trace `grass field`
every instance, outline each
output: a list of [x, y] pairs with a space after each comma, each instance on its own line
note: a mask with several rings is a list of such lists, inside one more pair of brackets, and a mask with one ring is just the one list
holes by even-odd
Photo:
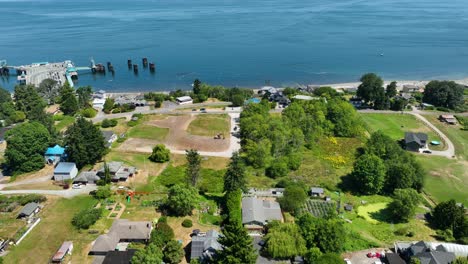
[[[6, 263], [47, 263], [63, 242], [67, 240], [72, 240], [74, 244], [73, 254], [70, 260], [74, 263], [91, 263], [91, 258], [87, 256], [90, 244], [99, 234], [90, 235], [87, 231], [77, 231], [71, 224], [71, 220], [75, 213], [83, 209], [88, 208], [94, 205], [96, 201], [90, 196], [81, 196], [70, 199], [49, 198], [43, 211], [40, 213], [41, 221], [22, 242], [21, 244], [15, 247], [10, 247], [11, 251], [4, 259]], [[102, 231], [109, 228], [111, 223], [106, 219], [102, 219], [90, 228]]]
[[458, 158], [468, 161], [468, 131], [462, 130], [460, 125], [451, 125], [443, 123], [438, 120], [437, 115], [424, 115], [425, 118], [433, 124], [447, 136], [451, 140], [455, 147], [455, 151]]
[[11, 212], [0, 213], [0, 238], [4, 239], [7, 238], [12, 237], [21, 227], [26, 226], [26, 222], [22, 220], [18, 219], [16, 219], [18, 214], [21, 210], [23, 206], [17, 206], [17, 208]]
[[155, 126], [141, 124], [131, 128], [128, 132], [128, 137], [148, 139], [161, 141], [165, 139], [170, 129], [166, 128], [162, 128]]
[[229, 135], [230, 127], [230, 123], [228, 115], [224, 114], [218, 115], [210, 114], [212, 115], [198, 115], [195, 120], [191, 122], [187, 130], [187, 132], [193, 135], [206, 136], [213, 136], [219, 133], [224, 134], [227, 138]]
[[54, 124], [56, 129], [59, 131], [61, 131], [65, 129], [69, 126], [74, 123], [75, 119], [74, 117], [65, 115], [58, 115], [58, 117], [55, 117], [55, 124]]
[[362, 217], [367, 221], [374, 224], [378, 224], [380, 221], [371, 216], [374, 213], [376, 213], [386, 208], [388, 204], [389, 203], [382, 202], [380, 203], [366, 204], [368, 205], [358, 207], [357, 214]]
[[424, 125], [424, 123], [413, 116], [408, 114], [389, 114], [367, 113], [362, 113], [361, 116], [369, 128], [370, 132], [374, 132], [380, 130], [390, 137], [395, 140], [399, 140], [404, 138], [404, 133], [409, 131], [412, 132], [422, 132], [428, 134], [428, 141], [438, 141], [442, 143], [440, 146], [428, 146], [432, 149], [437, 150], [443, 150], [444, 148], [443, 143], [440, 137], [433, 131], [428, 127]]

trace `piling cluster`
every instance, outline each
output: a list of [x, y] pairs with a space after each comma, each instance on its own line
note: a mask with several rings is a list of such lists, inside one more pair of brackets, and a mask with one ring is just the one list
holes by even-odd
[[[147, 58], [145, 57], [143, 58], [142, 59], [142, 64], [143, 68], [148, 68], [148, 65], [151, 73], [155, 73], [156, 67], [154, 62], [151, 62], [149, 63]], [[133, 64], [132, 60], [130, 59], [127, 60], [128, 69], [131, 70], [133, 69], [134, 74], [138, 74], [139, 70], [138, 64]]]

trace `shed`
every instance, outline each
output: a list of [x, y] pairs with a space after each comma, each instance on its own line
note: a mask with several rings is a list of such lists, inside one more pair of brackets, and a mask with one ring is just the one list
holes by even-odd
[[346, 204], [344, 207], [345, 210], [348, 211], [352, 211], [353, 210], [353, 206], [350, 204]]
[[77, 176], [78, 172], [78, 170], [75, 163], [71, 162], [60, 162], [54, 170], [54, 180], [57, 181], [64, 181], [69, 179], [73, 179]]
[[61, 263], [67, 254], [71, 255], [72, 254], [73, 246], [73, 242], [71, 241], [65, 241], [58, 250], [53, 257], [52, 260], [53, 263]]
[[312, 187], [311, 190], [311, 196], [313, 196], [318, 197], [323, 195], [324, 193], [324, 189], [319, 187]]
[[18, 215], [18, 218], [29, 217], [34, 215], [39, 212], [40, 208], [39, 204], [35, 203], [36, 202], [33, 202], [26, 204], [22, 209]]
[[176, 98], [176, 102], [180, 105], [187, 104], [191, 104], [193, 103], [193, 99], [189, 96], [184, 96]]
[[439, 118], [440, 121], [445, 122], [449, 124], [455, 125], [456, 123], [457, 125], [457, 121], [455, 117], [453, 116], [455, 115], [440, 115]]

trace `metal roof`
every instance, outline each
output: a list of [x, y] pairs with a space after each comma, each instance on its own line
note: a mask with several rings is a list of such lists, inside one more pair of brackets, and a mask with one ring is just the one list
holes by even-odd
[[262, 200], [255, 197], [244, 197], [242, 200], [242, 220], [243, 224], [247, 224], [252, 222], [256, 222], [264, 224], [268, 221], [275, 220], [281, 220], [283, 219], [280, 206], [278, 202], [274, 201], [266, 200]]
[[[219, 243], [218, 244], [219, 233], [215, 230], [210, 230], [203, 235], [194, 236], [192, 237], [191, 250], [191, 254], [190, 258], [193, 259], [198, 258], [206, 256], [204, 255], [211, 256], [215, 251], [223, 249]], [[207, 254], [207, 250], [208, 251], [213, 252]]]
[[39, 206], [40, 205], [34, 202], [32, 202], [27, 204], [26, 204], [20, 212], [19, 215], [30, 216]]
[[72, 162], [60, 162], [54, 170], [54, 174], [58, 174], [69, 173], [74, 169], [76, 168], [76, 164]]
[[55, 147], [50, 147], [46, 149], [45, 155], [63, 155], [65, 152], [65, 148], [62, 147], [58, 145], [53, 146]]

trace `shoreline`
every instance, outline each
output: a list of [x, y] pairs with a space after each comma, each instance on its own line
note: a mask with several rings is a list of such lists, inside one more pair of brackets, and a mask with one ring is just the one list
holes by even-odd
[[[150, 90], [130, 91], [126, 92], [124, 91], [114, 92], [105, 92], [110, 96], [121, 96], [125, 95], [130, 96], [136, 96], [141, 95], [152, 92], [152, 93], [167, 94], [171, 92], [177, 90], [164, 90], [160, 91], [156, 90]], [[300, 86], [311, 86], [330, 87], [334, 89], [344, 89], [342, 90], [357, 88], [362, 82], [345, 82], [343, 83], [319, 84], [313, 84], [313, 83], [305, 85]], [[400, 90], [402, 89], [404, 85], [413, 85], [423, 87], [432, 80], [387, 80], [389, 81], [384, 80], [384, 87], [391, 83], [391, 82], [396, 81], [397, 83], [397, 89]], [[468, 87], [468, 77], [463, 79], [453, 80], [457, 83]], [[259, 91], [262, 87], [251, 88], [253, 87], [242, 87], [240, 88], [251, 89], [255, 91]], [[185, 91], [191, 91], [191, 89], [179, 89]], [[274, 87], [280, 89], [286, 87]], [[94, 89], [99, 90], [98, 87]]]

